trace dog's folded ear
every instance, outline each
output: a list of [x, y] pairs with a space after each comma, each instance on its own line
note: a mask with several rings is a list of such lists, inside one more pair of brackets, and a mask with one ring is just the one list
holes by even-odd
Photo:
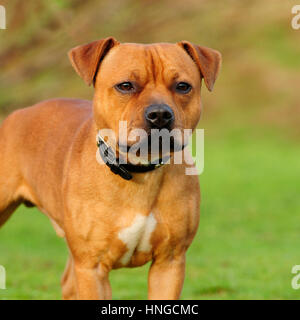
[[101, 62], [105, 56], [111, 48], [120, 43], [112, 37], [109, 37], [104, 39], [96, 41], [83, 45], [74, 48], [69, 51], [68, 55], [72, 65], [81, 78], [90, 86], [94, 81]]
[[201, 76], [203, 77], [206, 85], [209, 91], [212, 91], [215, 82], [219, 72], [221, 65], [222, 58], [221, 54], [217, 51], [209, 48], [193, 44], [187, 41], [182, 41], [177, 43], [180, 46], [184, 49], [197, 65], [200, 71]]

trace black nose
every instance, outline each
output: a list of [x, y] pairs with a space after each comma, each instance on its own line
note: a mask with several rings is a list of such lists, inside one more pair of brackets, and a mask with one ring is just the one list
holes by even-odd
[[153, 105], [148, 106], [145, 112], [145, 118], [148, 125], [151, 129], [154, 128], [161, 129], [165, 128], [170, 130], [174, 122], [175, 116], [174, 118], [174, 113], [170, 107], [168, 105], [164, 104], [153, 104]]

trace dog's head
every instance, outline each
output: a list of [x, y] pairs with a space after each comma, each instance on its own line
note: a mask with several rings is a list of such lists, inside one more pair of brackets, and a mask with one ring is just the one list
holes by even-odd
[[123, 135], [117, 142], [121, 148], [127, 142], [128, 146], [137, 141], [131, 141], [130, 134], [135, 129], [143, 129], [150, 136], [151, 129], [165, 129], [169, 131], [175, 129], [181, 131], [195, 128], [199, 120], [201, 112], [201, 102], [200, 93], [202, 78], [210, 91], [212, 90], [221, 65], [221, 57], [220, 53], [212, 49], [192, 44], [186, 40], [175, 44], [163, 43], [145, 45], [141, 44], [126, 43], [122, 44], [111, 37], [74, 48], [68, 53], [73, 66], [77, 72], [85, 81], [89, 85], [94, 84], [95, 89], [94, 102], [94, 118], [98, 129], [108, 128], [113, 130], [118, 138], [119, 134], [119, 121], [127, 121], [127, 137]]

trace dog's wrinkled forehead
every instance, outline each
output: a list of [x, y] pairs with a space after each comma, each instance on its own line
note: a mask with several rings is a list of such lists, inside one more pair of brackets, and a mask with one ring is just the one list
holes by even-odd
[[142, 44], [133, 44], [129, 43], [121, 44], [112, 37], [107, 38], [76, 47], [69, 51], [69, 57], [72, 64], [77, 73], [81, 76], [88, 85], [95, 83], [99, 76], [116, 81], [115, 77], [122, 77], [127, 78], [131, 76], [139, 77], [142, 81], [148, 78], [157, 79], [164, 81], [166, 77], [187, 77], [193, 81], [196, 81], [203, 78], [208, 89], [212, 90], [221, 66], [221, 55], [218, 51], [205, 47], [193, 44], [187, 41], [182, 41], [175, 44], [162, 43], [146, 45]]
[[97, 75], [106, 79], [109, 78], [113, 81], [126, 81], [131, 80], [136, 81], [142, 84], [149, 81], [158, 81], [162, 82], [167, 81], [171, 78], [175, 79], [180, 79], [180, 81], [188, 80], [193, 81], [199, 81], [200, 77], [198, 69], [194, 62], [186, 53], [182, 48], [174, 44], [155, 44], [151, 45], [129, 44], [124, 43], [111, 49], [106, 56], [101, 65], [101, 72]]

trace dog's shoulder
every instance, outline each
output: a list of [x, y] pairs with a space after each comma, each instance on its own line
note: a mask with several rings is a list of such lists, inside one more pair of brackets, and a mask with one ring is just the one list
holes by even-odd
[[92, 102], [88, 100], [75, 99], [69, 98], [57, 98], [55, 99], [51, 99], [40, 102], [30, 107], [25, 108], [20, 110], [21, 112], [26, 113], [47, 113], [49, 112], [57, 114], [70, 113], [79, 113], [83, 114], [86, 113], [88, 114], [92, 112]]
[[29, 107], [19, 109], [15, 111], [7, 117], [6, 122], [14, 123], [19, 126], [20, 124], [27, 125], [32, 125], [33, 123], [38, 126], [47, 123], [47, 126], [51, 126], [52, 124], [61, 125], [70, 121], [73, 122], [80, 122], [87, 118], [92, 116], [92, 102], [87, 100], [72, 99], [62, 98], [52, 99], [43, 101]]

